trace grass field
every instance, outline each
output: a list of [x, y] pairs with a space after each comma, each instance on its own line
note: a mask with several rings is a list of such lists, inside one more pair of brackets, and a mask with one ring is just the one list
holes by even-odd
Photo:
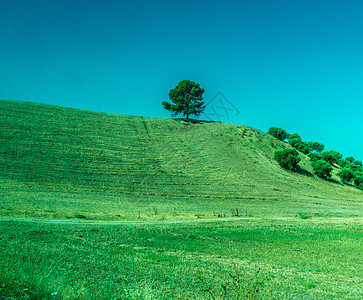
[[139, 224], [84, 224], [13, 221], [0, 222], [2, 237], [0, 248], [2, 255], [0, 274], [1, 289], [0, 297], [26, 298], [26, 294], [34, 298], [65, 299], [245, 299], [361, 299], [363, 292], [363, 264], [362, 225], [360, 219], [314, 219], [304, 220], [296, 219], [265, 220], [245, 219], [230, 221], [199, 222], [195, 221], [175, 223], [166, 222]]
[[[351, 186], [342, 185], [334, 174], [332, 183], [313, 177], [308, 157], [302, 155], [300, 174], [284, 171], [273, 159], [274, 152], [289, 146], [254, 128], [214, 122], [186, 122], [180, 119], [161, 119], [107, 114], [26, 102], [0, 101], [0, 255], [0, 298], [11, 299], [298, 299], [363, 299], [363, 192]], [[86, 219], [77, 219], [75, 215], [84, 215]]]

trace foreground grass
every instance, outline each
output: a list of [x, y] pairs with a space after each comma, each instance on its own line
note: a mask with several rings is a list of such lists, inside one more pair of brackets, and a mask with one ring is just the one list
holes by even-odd
[[0, 221], [0, 243], [0, 298], [39, 299], [239, 299], [243, 298], [308, 299], [360, 299], [363, 293], [363, 233], [362, 218], [306, 219], [240, 219], [224, 221], [202, 222], [116, 223], [86, 223], [30, 221]]

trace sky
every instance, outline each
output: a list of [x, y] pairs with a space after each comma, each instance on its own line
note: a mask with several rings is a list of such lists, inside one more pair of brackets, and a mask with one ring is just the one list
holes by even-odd
[[197, 82], [205, 89], [204, 100], [207, 104], [206, 113], [200, 117], [253, 127], [266, 132], [271, 126], [284, 128], [288, 133], [299, 133], [305, 141], [318, 141], [326, 145], [326, 149], [340, 151], [345, 157], [352, 156], [363, 161], [363, 17], [363, 1], [353, 0], [330, 1], [314, 0], [270, 0], [210, 1], [92, 0], [0, 0], [0, 99], [30, 101], [119, 114], [168, 118], [171, 114], [162, 108], [161, 102], [168, 99], [169, 90], [185, 79]]

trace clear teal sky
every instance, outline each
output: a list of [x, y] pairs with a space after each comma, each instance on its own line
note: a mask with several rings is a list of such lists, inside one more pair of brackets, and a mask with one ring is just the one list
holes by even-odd
[[[160, 117], [169, 117], [168, 112], [162, 110], [161, 102], [167, 99], [169, 90], [181, 80], [188, 79], [198, 82], [206, 90], [204, 99], [207, 103], [219, 90], [227, 97], [222, 102], [231, 109], [219, 119], [225, 122], [246, 125], [267, 131], [270, 126], [282, 127], [291, 133], [300, 133], [304, 140], [317, 140], [346, 155], [363, 160], [363, 1], [354, 0], [284, 0], [200, 1], [102, 0], [98, 1], [60, 0], [0, 0], [0, 98], [38, 102], [113, 113]], [[209, 108], [220, 109], [220, 99], [214, 99]]]

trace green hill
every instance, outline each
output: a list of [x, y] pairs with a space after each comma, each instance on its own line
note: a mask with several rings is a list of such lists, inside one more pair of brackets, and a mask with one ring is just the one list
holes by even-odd
[[306, 174], [294, 174], [281, 169], [273, 159], [274, 151], [289, 146], [260, 131], [252, 128], [216, 122], [204, 122], [188, 123], [180, 119], [165, 119], [108, 114], [34, 103], [2, 100], [0, 104], [0, 195], [2, 200], [0, 204], [0, 216], [63, 218], [72, 218], [77, 214], [82, 214], [90, 219], [113, 220], [183, 219], [225, 217], [238, 216], [267, 217], [293, 217], [300, 213], [318, 216], [363, 216], [362, 203], [363, 193], [355, 188], [327, 182], [307, 175], [311, 172], [308, 158], [304, 155], [301, 164]]
[[[275, 151], [289, 146], [262, 132], [252, 128], [214, 122], [187, 123], [179, 119], [160, 119], [107, 114], [26, 102], [0, 101], [0, 233], [0, 299], [11, 299], [360, 299], [362, 294], [362, 240], [363, 192], [353, 187], [340, 184], [336, 176], [333, 183], [312, 177], [309, 159], [302, 154], [301, 175], [282, 170], [273, 158]], [[77, 215], [86, 215], [86, 220], [74, 219]]]

